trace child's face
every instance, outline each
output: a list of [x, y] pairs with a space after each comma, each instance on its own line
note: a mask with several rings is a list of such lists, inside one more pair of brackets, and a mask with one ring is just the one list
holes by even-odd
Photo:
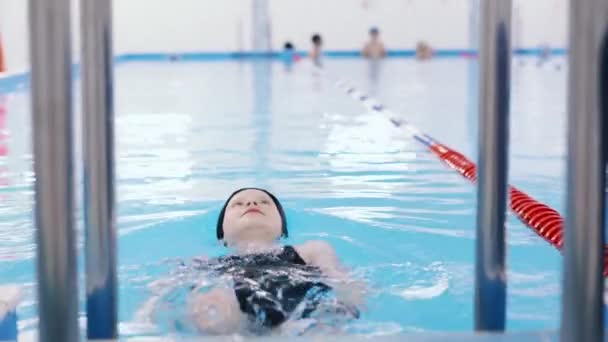
[[250, 242], [271, 242], [279, 238], [282, 232], [281, 228], [282, 224], [280, 215], [276, 206], [272, 200], [265, 192], [254, 189], [249, 189], [238, 193], [231, 199], [226, 208], [223, 224], [224, 234], [224, 239], [227, 244], [240, 244]]

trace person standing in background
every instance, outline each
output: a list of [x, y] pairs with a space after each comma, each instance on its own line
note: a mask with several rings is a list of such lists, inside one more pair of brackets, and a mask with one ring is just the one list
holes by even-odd
[[416, 50], [416, 58], [419, 60], [427, 60], [432, 58], [434, 53], [433, 50], [429, 44], [424, 41], [420, 41], [417, 43]]
[[377, 59], [382, 58], [386, 56], [386, 50], [384, 44], [379, 37], [380, 33], [378, 27], [372, 27], [369, 31], [370, 39], [365, 45], [362, 51], [362, 55], [367, 58], [373, 59]]
[[2, 42], [2, 38], [0, 35], [0, 74], [1, 74], [7, 71], [6, 68], [5, 62], [3, 49]]
[[312, 60], [315, 65], [319, 67], [322, 66], [321, 60], [322, 54], [322, 37], [318, 34], [314, 34], [311, 39], [313, 46], [309, 56]]

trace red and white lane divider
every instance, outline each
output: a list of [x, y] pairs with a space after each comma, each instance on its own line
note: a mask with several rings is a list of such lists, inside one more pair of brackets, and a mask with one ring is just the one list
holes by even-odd
[[[386, 116], [394, 126], [401, 128], [413, 138], [428, 147], [430, 151], [446, 164], [472, 182], [477, 180], [477, 165], [462, 154], [439, 142], [430, 136], [424, 133], [405, 120], [399, 117], [371, 97], [342, 81], [338, 81], [334, 84], [354, 99], [360, 102], [370, 111]], [[540, 202], [513, 186], [509, 186], [509, 205], [514, 214], [528, 227], [561, 252], [563, 245], [563, 237], [564, 221], [559, 212]], [[604, 276], [608, 278], [608, 246], [604, 245]]]

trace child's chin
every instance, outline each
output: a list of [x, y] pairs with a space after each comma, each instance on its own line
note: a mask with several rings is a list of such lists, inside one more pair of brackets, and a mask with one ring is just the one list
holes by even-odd
[[248, 214], [242, 218], [241, 224], [244, 229], [249, 230], [247, 229], [266, 230], [271, 229], [272, 225], [272, 220], [265, 216], [257, 214]]
[[249, 219], [246, 223], [241, 231], [242, 231], [243, 235], [247, 235], [255, 232], [256, 235], [263, 232], [268, 230], [268, 226], [264, 224], [264, 221], [260, 220], [253, 219]]
[[249, 226], [247, 230], [242, 233], [240, 238], [245, 241], [251, 240], [252, 241], [268, 240], [269, 241], [275, 240], [274, 236], [274, 232], [270, 228], [263, 226]]

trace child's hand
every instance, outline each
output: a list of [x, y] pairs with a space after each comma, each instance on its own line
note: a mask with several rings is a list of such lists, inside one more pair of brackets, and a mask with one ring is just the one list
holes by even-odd
[[244, 315], [240, 310], [239, 304], [233, 291], [225, 288], [216, 288], [204, 294], [196, 294], [190, 301], [189, 305], [192, 318], [199, 330], [206, 333], [222, 335], [234, 333], [239, 331], [244, 321]]
[[368, 294], [368, 290], [366, 285], [363, 281], [359, 280], [349, 279], [344, 279], [342, 280], [336, 282], [338, 283], [332, 283], [337, 299], [345, 304], [355, 307], [360, 310], [366, 310], [367, 308], [366, 304], [367, 304], [366, 298]]

